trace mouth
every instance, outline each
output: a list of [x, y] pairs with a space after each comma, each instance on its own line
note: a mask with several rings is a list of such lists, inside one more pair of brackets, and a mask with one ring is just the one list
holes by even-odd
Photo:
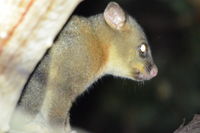
[[151, 80], [149, 79], [153, 78], [148, 75], [140, 73], [141, 74], [136, 74], [135, 73], [134, 78], [136, 81], [140, 81]]
[[134, 76], [133, 76], [136, 81], [140, 81], [149, 80], [156, 76], [158, 72], [158, 70], [156, 66], [153, 66], [150, 71], [143, 73], [138, 70], [137, 69], [134, 73]]

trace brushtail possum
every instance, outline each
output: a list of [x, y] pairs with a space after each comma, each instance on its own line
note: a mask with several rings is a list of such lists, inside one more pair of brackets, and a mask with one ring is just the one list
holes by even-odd
[[156, 66], [153, 61], [147, 39], [142, 29], [134, 18], [125, 13], [123, 9], [115, 2], [110, 2], [107, 6], [102, 14], [95, 15], [88, 18], [77, 16], [72, 16], [62, 31], [50, 50], [41, 61], [31, 76], [29, 81], [25, 87], [17, 108], [32, 117], [29, 121], [41, 121], [39, 123], [47, 127], [49, 133], [70, 133], [71, 131], [69, 121], [69, 111], [74, 100], [88, 88], [93, 83], [103, 76], [107, 74], [139, 81], [148, 80], [156, 76], [158, 71]]

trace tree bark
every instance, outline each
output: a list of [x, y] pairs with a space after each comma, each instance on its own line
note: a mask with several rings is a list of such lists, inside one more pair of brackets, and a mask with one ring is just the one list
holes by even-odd
[[200, 115], [195, 115], [192, 121], [190, 122], [186, 125], [182, 124], [178, 129], [173, 132], [176, 133], [200, 133]]
[[9, 121], [20, 95], [23, 87], [33, 69], [49, 47], [51, 46], [55, 37], [71, 14], [74, 9], [82, 0], [8, 0], [1, 0], [0, 3], [0, 133], [5, 132], [9, 130]]

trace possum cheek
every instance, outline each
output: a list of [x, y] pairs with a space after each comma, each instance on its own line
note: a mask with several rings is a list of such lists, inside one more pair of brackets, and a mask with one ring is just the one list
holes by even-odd
[[132, 70], [133, 70], [132, 72], [132, 76], [135, 80], [140, 81], [144, 79], [140, 76], [144, 73], [145, 73], [144, 65], [141, 63], [136, 64], [134, 65]]

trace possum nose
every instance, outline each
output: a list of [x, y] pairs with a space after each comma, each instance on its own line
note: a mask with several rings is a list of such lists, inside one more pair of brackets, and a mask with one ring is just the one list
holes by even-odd
[[155, 66], [153, 66], [150, 72], [151, 77], [155, 77], [158, 73], [158, 68]]

